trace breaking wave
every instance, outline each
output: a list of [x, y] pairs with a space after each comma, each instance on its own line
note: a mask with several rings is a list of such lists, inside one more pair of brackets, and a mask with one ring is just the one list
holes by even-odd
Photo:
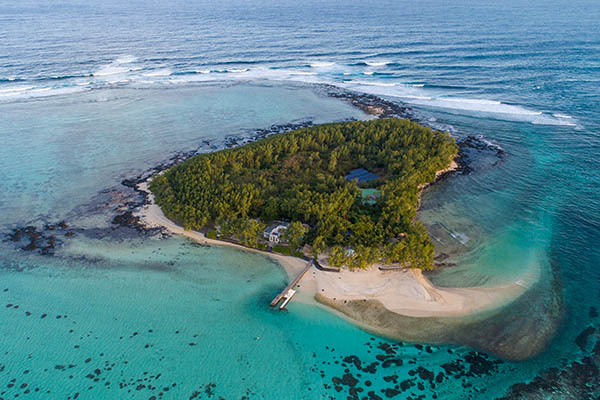
[[317, 68], [322, 68], [334, 66], [336, 64], [333, 62], [313, 62], [309, 64], [310, 67]]
[[148, 77], [156, 77], [169, 76], [173, 73], [172, 72], [170, 69], [166, 68], [162, 69], [160, 69], [152, 71], [142, 74], [143, 76]]
[[[481, 115], [497, 119], [553, 125], [576, 126], [576, 121], [571, 116], [558, 113], [546, 113], [522, 106], [489, 99], [462, 97], [458, 94], [465, 91], [455, 87], [449, 88], [421, 83], [402, 83], [401, 77], [394, 73], [380, 69], [374, 71], [365, 67], [382, 67], [391, 63], [384, 61], [363, 61], [350, 65], [346, 71], [332, 70], [336, 63], [327, 61], [316, 61], [295, 67], [275, 66], [259, 66], [247, 68], [238, 66], [232, 66], [226, 69], [211, 69], [207, 65], [200, 69], [190, 69], [179, 71], [163, 66], [144, 65], [133, 55], [118, 56], [110, 62], [99, 67], [96, 71], [86, 74], [70, 75], [66, 74], [34, 79], [34, 81], [52, 81], [65, 86], [38, 87], [25, 85], [1, 87], [12, 83], [5, 80], [0, 81], [0, 98], [5, 101], [15, 98], [37, 97], [73, 93], [83, 90], [110, 88], [115, 85], [130, 85], [135, 88], [155, 85], [176, 84], [180, 85], [224, 81], [278, 81], [317, 84], [321, 83], [336, 85], [348, 89], [376, 95], [394, 97], [413, 105], [436, 108], [449, 112]], [[352, 78], [357, 76], [370, 77], [363, 80]]]
[[102, 77], [106, 76], [124, 74], [133, 71], [141, 69], [142, 68], [130, 65], [135, 62], [137, 58], [130, 55], [119, 57], [110, 63], [105, 65], [101, 67], [91, 75], [95, 77]]
[[5, 100], [19, 100], [63, 95], [67, 95], [82, 92], [88, 90], [88, 88], [77, 86], [71, 86], [67, 87], [57, 87], [59, 88], [46, 87], [34, 88], [36, 87], [13, 88], [13, 90], [0, 89], [0, 99]]
[[390, 65], [391, 63], [387, 61], [360, 61], [350, 65], [357, 66], [361, 66], [380, 67]]
[[366, 61], [365, 64], [369, 66], [379, 67], [381, 66], [385, 66], [389, 64], [389, 62], [385, 61]]

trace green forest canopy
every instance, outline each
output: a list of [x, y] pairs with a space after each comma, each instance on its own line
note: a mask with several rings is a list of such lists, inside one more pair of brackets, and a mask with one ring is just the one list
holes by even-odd
[[[453, 138], [446, 133], [432, 130], [417, 123], [398, 119], [375, 120], [325, 124], [276, 135], [239, 147], [195, 156], [155, 177], [150, 185], [157, 203], [169, 218], [184, 225], [185, 229], [206, 230], [219, 226], [224, 234], [236, 237], [249, 245], [257, 246], [257, 238], [267, 222], [277, 220], [298, 221], [309, 225], [310, 229], [301, 241], [312, 245], [316, 253], [330, 249], [330, 264], [364, 267], [375, 262], [400, 263], [421, 268], [431, 268], [433, 264], [433, 246], [423, 225], [415, 220], [418, 204], [419, 186], [434, 181], [436, 172], [445, 169], [457, 154], [458, 149]], [[349, 170], [363, 168], [378, 175], [379, 179], [360, 186], [379, 189], [380, 195], [373, 204], [364, 203], [356, 182], [343, 179]], [[356, 251], [352, 258], [343, 250], [350, 246]]]

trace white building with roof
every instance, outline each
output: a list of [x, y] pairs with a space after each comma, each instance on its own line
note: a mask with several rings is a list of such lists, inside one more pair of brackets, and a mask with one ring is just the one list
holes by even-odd
[[279, 222], [268, 227], [263, 233], [263, 237], [271, 242], [271, 243], [278, 244], [281, 242], [283, 233], [288, 227], [289, 223]]

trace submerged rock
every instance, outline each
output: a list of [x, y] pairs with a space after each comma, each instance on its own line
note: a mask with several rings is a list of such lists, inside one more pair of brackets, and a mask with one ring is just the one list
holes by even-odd
[[[56, 235], [61, 234], [65, 235], [62, 231], [67, 228], [67, 224], [63, 221], [56, 225], [47, 224], [41, 229], [35, 226], [30, 225], [13, 229], [13, 231], [7, 235], [7, 239], [5, 241], [14, 243], [16, 247], [22, 250], [32, 252], [39, 251], [40, 254], [45, 255], [54, 255], [55, 250], [62, 242]], [[48, 233], [52, 231], [52, 235]]]
[[[585, 357], [580, 361], [572, 362], [562, 369], [558, 368], [550, 368], [544, 371], [533, 379], [532, 381], [513, 384], [507, 392], [505, 396], [497, 400], [538, 399], [556, 398], [567, 399], [596, 399], [600, 397], [600, 354], [592, 354], [594, 355]], [[600, 342], [598, 342], [596, 347], [600, 347]], [[559, 397], [555, 396], [560, 393]]]
[[140, 224], [140, 222], [139, 217], [134, 216], [132, 212], [133, 211], [127, 211], [125, 212], [117, 215], [113, 218], [112, 223], [116, 225], [125, 226], [136, 226]]
[[589, 337], [592, 335], [596, 332], [596, 328], [592, 326], [589, 326], [586, 328], [576, 337], [575, 342], [581, 350], [585, 351], [588, 341]]

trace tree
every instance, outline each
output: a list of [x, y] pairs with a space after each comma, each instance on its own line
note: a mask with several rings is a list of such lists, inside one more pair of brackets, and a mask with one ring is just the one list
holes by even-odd
[[264, 230], [266, 226], [255, 219], [250, 219], [244, 221], [241, 228], [241, 238], [244, 244], [251, 247], [256, 247], [258, 243], [258, 237]]
[[308, 231], [308, 227], [300, 222], [298, 221], [293, 221], [284, 232], [283, 236], [290, 244], [293, 249], [297, 249], [300, 245], [305, 236]]
[[312, 247], [312, 254], [314, 259], [317, 259], [320, 254], [324, 252], [327, 248], [327, 246], [323, 237], [322, 236], [318, 236], [314, 241]]
[[333, 152], [330, 157], [329, 163], [328, 165], [328, 169], [330, 172], [334, 172], [336, 171], [337, 163], [337, 156], [336, 152]]
[[366, 215], [360, 215], [357, 221], [351, 227], [355, 244], [364, 244], [370, 246], [374, 246], [381, 242], [381, 238], [379, 234], [378, 229], [376, 225], [370, 217]]
[[399, 263], [403, 262], [407, 257], [407, 248], [405, 240], [399, 240], [394, 243], [392, 243], [385, 247], [384, 251], [384, 255], [388, 264]]
[[340, 246], [334, 246], [329, 249], [329, 254], [328, 261], [331, 266], [341, 268], [345, 263], [346, 259], [343, 248]]

